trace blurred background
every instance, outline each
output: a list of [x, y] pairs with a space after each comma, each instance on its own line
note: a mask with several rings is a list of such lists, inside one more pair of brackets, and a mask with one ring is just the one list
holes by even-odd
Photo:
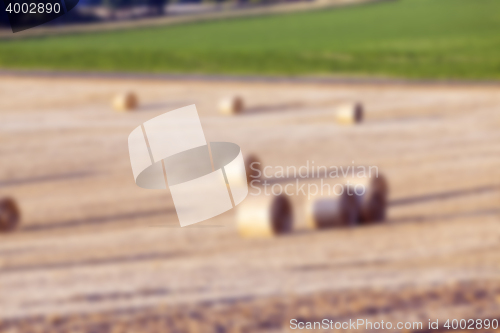
[[[428, 333], [428, 320], [440, 322], [437, 331], [446, 331], [446, 319], [500, 319], [500, 84], [500, 2], [493, 0], [434, 0], [182, 1], [82, 0], [70, 13], [41, 26], [13, 34], [4, 15], [0, 21], [0, 332], [289, 332], [292, 318], [299, 322], [364, 320], [391, 322], [423, 322], [423, 327], [399, 331]], [[254, 156], [263, 167], [340, 166], [376, 166], [386, 181], [383, 200], [369, 202], [386, 212], [376, 221], [322, 228], [307, 223], [308, 199], [289, 197], [294, 230], [282, 234], [273, 229], [273, 218], [263, 221], [268, 233], [249, 235], [241, 230], [241, 223], [252, 226], [241, 210], [272, 212], [267, 202], [237, 208], [201, 223], [181, 229], [169, 190], [146, 190], [134, 185], [126, 141], [131, 130], [157, 115], [195, 103], [208, 141], [225, 141], [239, 144], [244, 156]], [[483, 326], [476, 331], [499, 332]], [[318, 177], [300, 182], [319, 182]]]

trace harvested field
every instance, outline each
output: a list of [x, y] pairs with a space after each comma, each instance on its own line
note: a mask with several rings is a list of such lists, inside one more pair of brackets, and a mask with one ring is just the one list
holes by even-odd
[[[389, 321], [418, 321], [500, 317], [500, 90], [499, 86], [337, 84], [138, 80], [16, 77], [0, 76], [0, 195], [17, 199], [24, 219], [16, 232], [0, 235], [0, 332], [288, 332], [290, 318], [306, 321], [326, 319], [343, 320], [362, 318]], [[376, 165], [390, 184], [388, 222], [352, 228], [307, 231], [297, 204], [295, 233], [273, 239], [242, 239], [237, 235], [234, 210], [192, 227], [180, 228], [169, 190], [143, 190], [133, 183], [126, 138], [132, 129], [154, 116], [190, 104], [196, 104], [207, 140], [235, 142], [245, 154], [255, 153], [265, 166], [302, 166], [313, 161], [316, 166]], [[336, 124], [334, 106], [358, 100], [366, 107], [363, 123], [351, 127]], [[111, 106], [113, 95], [133, 90], [141, 102], [136, 112], [116, 113]], [[246, 108], [242, 115], [230, 117], [218, 114], [218, 100], [231, 95], [243, 96]]]

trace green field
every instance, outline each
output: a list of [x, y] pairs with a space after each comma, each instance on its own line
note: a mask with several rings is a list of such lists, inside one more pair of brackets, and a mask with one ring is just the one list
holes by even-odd
[[223, 20], [130, 30], [49, 37], [37, 37], [12, 40], [0, 40], [0, 67], [6, 68], [146, 72], [263, 75], [345, 75], [451, 79], [500, 79], [500, 0], [399, 0], [311, 12]]

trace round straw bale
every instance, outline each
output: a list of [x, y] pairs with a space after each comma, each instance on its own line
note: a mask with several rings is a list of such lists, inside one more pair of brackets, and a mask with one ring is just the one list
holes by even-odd
[[262, 195], [257, 197], [250, 196], [242, 203], [237, 208], [237, 225], [238, 231], [241, 236], [250, 238], [269, 237], [275, 236], [287, 233], [291, 231], [293, 224], [293, 216], [291, 203], [285, 195], [273, 196], [266, 196]]
[[326, 228], [348, 226], [355, 226], [358, 220], [358, 213], [356, 197], [352, 195], [348, 195], [347, 191], [343, 191], [343, 193], [339, 195], [334, 194], [329, 196], [324, 195], [316, 196], [306, 202], [306, 216], [307, 222], [310, 227], [319, 229]]
[[138, 106], [138, 99], [136, 95], [132, 92], [128, 92], [126, 93], [120, 94], [115, 96], [113, 100], [113, 107], [116, 111], [120, 111], [122, 112], [135, 110]]
[[244, 103], [242, 98], [239, 96], [230, 96], [232, 97], [227, 97], [220, 100], [218, 108], [219, 108], [219, 113], [226, 115], [232, 115], [239, 114], [243, 111], [244, 107]]
[[0, 200], [0, 232], [6, 232], [11, 231], [16, 228], [19, 222], [20, 218], [20, 212], [18, 207], [15, 201], [11, 198], [4, 198]]
[[[361, 223], [379, 222], [384, 220], [386, 215], [388, 188], [387, 181], [383, 175], [379, 174], [378, 177], [366, 178], [352, 178], [347, 180], [347, 184], [352, 188], [350, 192], [355, 194], [357, 199], [359, 214], [359, 218]], [[361, 189], [358, 185], [362, 185]]]
[[252, 180], [254, 180], [259, 179], [261, 174], [262, 174], [261, 166], [261, 162], [260, 161], [255, 155], [251, 154], [244, 158], [246, 171], [247, 183], [250, 184]]
[[362, 104], [358, 103], [350, 103], [342, 105], [337, 108], [336, 115], [336, 119], [338, 123], [343, 124], [351, 124], [360, 123], [363, 119], [364, 114], [364, 110]]

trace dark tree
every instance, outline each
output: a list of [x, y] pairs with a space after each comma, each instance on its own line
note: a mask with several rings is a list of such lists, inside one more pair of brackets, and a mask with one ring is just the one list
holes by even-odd
[[118, 8], [129, 7], [135, 4], [133, 0], [103, 0], [103, 5], [114, 9]]
[[168, 4], [169, 0], [145, 0], [145, 3], [150, 7], [151, 13], [151, 14], [156, 15], [160, 15], [164, 14], [164, 7]]

